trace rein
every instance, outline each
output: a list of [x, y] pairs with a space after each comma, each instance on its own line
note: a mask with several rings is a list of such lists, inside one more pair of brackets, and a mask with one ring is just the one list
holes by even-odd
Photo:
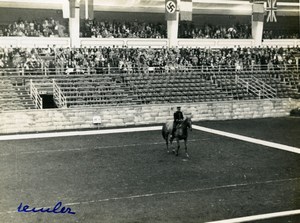
[[180, 125], [182, 125], [178, 128], [181, 129], [182, 129], [182, 133], [184, 133], [181, 135], [187, 137], [187, 131], [189, 127], [188, 125], [188, 121], [189, 121], [187, 117]]

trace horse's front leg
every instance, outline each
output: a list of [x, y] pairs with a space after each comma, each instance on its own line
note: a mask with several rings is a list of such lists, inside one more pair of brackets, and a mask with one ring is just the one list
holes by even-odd
[[169, 153], [169, 146], [168, 137], [167, 135], [166, 141], [167, 153]]
[[[172, 148], [172, 145], [174, 138], [171, 137], [171, 134], [169, 139], [170, 141], [170, 145]], [[172, 152], [175, 153], [175, 149], [173, 148]]]
[[178, 156], [180, 147], [180, 143], [179, 139], [175, 140], [177, 141], [177, 149], [175, 155]]
[[189, 155], [187, 151], [187, 140], [184, 140], [185, 148], [186, 157], [189, 158]]

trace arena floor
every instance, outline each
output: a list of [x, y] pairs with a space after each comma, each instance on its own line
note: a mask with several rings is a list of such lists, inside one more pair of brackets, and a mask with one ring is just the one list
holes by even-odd
[[[186, 159], [182, 148], [178, 157], [167, 153], [160, 130], [121, 133], [25, 139], [6, 140], [0, 137], [0, 223], [55, 222], [113, 223], [124, 222], [163, 222], [170, 223], [207, 222], [295, 210], [300, 210], [300, 154], [296, 151], [300, 146], [300, 118], [288, 118], [218, 121], [207, 121], [192, 123], [195, 125], [224, 131], [294, 147], [295, 153], [259, 144], [201, 131], [195, 129], [190, 133], [188, 147], [191, 159]], [[77, 214], [29, 213], [18, 213], [17, 208], [21, 202], [32, 207], [53, 207], [59, 200]], [[300, 223], [300, 214], [262, 220], [254, 217], [252, 222], [265, 223]]]

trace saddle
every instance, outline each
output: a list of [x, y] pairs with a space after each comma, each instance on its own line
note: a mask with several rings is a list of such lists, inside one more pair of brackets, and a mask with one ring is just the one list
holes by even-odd
[[181, 121], [178, 121], [177, 125], [175, 127], [176, 129], [180, 128], [183, 122], [183, 120], [179, 120]]
[[176, 125], [175, 128], [175, 129], [179, 129], [181, 127], [182, 123], [180, 123]]

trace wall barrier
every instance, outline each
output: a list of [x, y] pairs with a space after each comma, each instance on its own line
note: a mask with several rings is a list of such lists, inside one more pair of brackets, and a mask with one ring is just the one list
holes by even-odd
[[176, 106], [180, 105], [185, 113], [191, 114], [193, 121], [208, 120], [246, 119], [272, 117], [281, 117], [288, 116], [291, 110], [300, 106], [300, 100], [282, 99], [273, 99], [271, 100], [233, 101], [223, 102], [211, 102], [180, 104], [145, 105], [105, 107], [87, 107], [63, 109], [26, 110], [18, 111], [8, 111], [0, 112], [0, 134], [6, 134], [32, 132], [55, 131], [78, 129], [94, 129], [99, 128], [93, 122], [93, 117], [100, 116], [102, 121], [101, 127], [105, 127], [153, 124], [159, 124], [172, 119]]
[[65, 48], [70, 46], [70, 38], [49, 37], [0, 37], [0, 47], [35, 47], [42, 48], [49, 47], [47, 46], [53, 47], [54, 45], [58, 47], [63, 47]]
[[296, 46], [300, 46], [300, 39], [275, 39], [271, 40], [267, 39], [262, 42], [263, 47], [264, 46], [273, 46], [284, 47], [291, 46], [289, 47]]
[[202, 47], [219, 48], [239, 46], [245, 47], [249, 47], [254, 46], [254, 40], [250, 39], [178, 39], [177, 44], [180, 47]]
[[[130, 48], [146, 48], [150, 47], [155, 48], [161, 48], [169, 46], [169, 39], [162, 39], [122, 38], [80, 38], [79, 43], [81, 47], [92, 47], [107, 46], [114, 47], [112, 46], [121, 47], [126, 46]], [[11, 47], [9, 46], [18, 47], [46, 47], [54, 45], [58, 47], [62, 47], [66, 48], [71, 46], [71, 38], [47, 37], [0, 37], [0, 47]], [[177, 47], [202, 47], [219, 48], [239, 46], [244, 47], [254, 47], [255, 43], [253, 39], [177, 39]], [[300, 46], [300, 39], [275, 39], [271, 40], [267, 39], [262, 42], [262, 46], [284, 47], [291, 46]]]
[[136, 48], [138, 47], [141, 48], [149, 48], [149, 46], [153, 47], [154, 48], [161, 48], [166, 47], [170, 44], [169, 43], [168, 39], [154, 39], [134, 38], [135, 39], [129, 38], [113, 38], [109, 39], [101, 38], [82, 38], [81, 37], [80, 42], [81, 47], [102, 46], [116, 46], [120, 47], [124, 46]]

